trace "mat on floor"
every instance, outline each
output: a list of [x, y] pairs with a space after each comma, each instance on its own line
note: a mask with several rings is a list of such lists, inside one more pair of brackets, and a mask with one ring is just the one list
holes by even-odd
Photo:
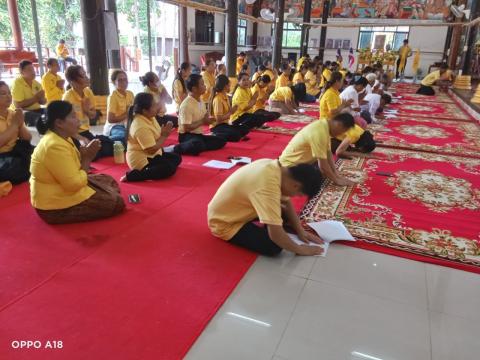
[[429, 262], [473, 272], [480, 273], [480, 241], [478, 237], [480, 230], [480, 159], [434, 154], [396, 149], [380, 148], [375, 151], [376, 158], [357, 158], [341, 162], [340, 171], [353, 179], [363, 180], [363, 183], [354, 187], [341, 187], [328, 183], [315, 198], [308, 203], [301, 214], [304, 222], [333, 218], [343, 221], [352, 233], [360, 241], [353, 245], [377, 251], [393, 254], [407, 258]]
[[439, 118], [450, 120], [472, 121], [472, 117], [468, 114], [455, 103], [423, 103], [408, 101], [402, 101], [389, 105], [388, 108], [391, 109], [398, 110], [398, 115], [417, 117]]

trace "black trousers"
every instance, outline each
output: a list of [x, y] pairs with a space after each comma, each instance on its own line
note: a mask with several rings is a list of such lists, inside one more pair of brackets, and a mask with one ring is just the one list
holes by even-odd
[[[399, 75], [400, 58], [398, 58], [396, 64], [396, 79], [398, 79]], [[403, 72], [405, 71], [407, 64], [407, 60], [409, 59], [406, 59], [405, 62], [405, 64]]]
[[249, 129], [257, 128], [263, 126], [266, 122], [273, 121], [279, 118], [281, 114], [277, 112], [271, 112], [261, 109], [253, 113], [246, 113], [242, 115], [232, 123], [235, 125], [240, 125], [248, 128]]
[[36, 110], [30, 110], [24, 111], [24, 120], [26, 125], [32, 127], [36, 126], [37, 121], [41, 119], [45, 114], [45, 110], [46, 109], [43, 108]]
[[231, 125], [224, 123], [216, 126], [211, 129], [212, 133], [216, 136], [228, 142], [238, 142], [249, 133], [249, 129], [247, 127], [240, 125]]
[[362, 112], [361, 110], [360, 116], [369, 124], [371, 124], [373, 120], [371, 115], [368, 111], [364, 110]]
[[189, 133], [185, 133], [183, 134], [179, 134], [179, 144], [175, 146], [174, 151], [179, 154], [197, 155], [204, 151], [217, 150], [223, 148], [227, 142], [225, 140], [219, 137], [212, 135], [208, 135]]
[[283, 249], [280, 247], [271, 240], [269, 236], [267, 226], [257, 226], [254, 222], [250, 222], [245, 224], [229, 242], [238, 246], [243, 247], [266, 256], [274, 256], [279, 254]]
[[[92, 140], [96, 139], [100, 140], [101, 144], [101, 148], [97, 154], [94, 160], [96, 160], [103, 157], [108, 157], [113, 156], [113, 147], [114, 141], [109, 138], [109, 137], [102, 135], [95, 135], [91, 133], [91, 132], [87, 130], [80, 133], [78, 134], [86, 138], [91, 141]], [[77, 147], [78, 148], [80, 148], [80, 143], [77, 139], [73, 139], [74, 143]]]
[[169, 121], [173, 123], [174, 128], [178, 128], [178, 118], [177, 116], [169, 115], [165, 115], [161, 117], [157, 115], [156, 118], [160, 126], [166, 125]]
[[27, 141], [23, 140], [18, 140], [13, 149], [9, 152], [0, 154], [0, 182], [8, 181], [14, 184], [19, 184], [26, 181], [30, 178], [30, 170], [29, 172], [32, 151], [33, 152], [34, 147]]
[[181, 156], [177, 154], [173, 153], [163, 153], [162, 155], [158, 155], [153, 158], [148, 158], [148, 164], [141, 170], [137, 170], [135, 169], [127, 172], [126, 177], [127, 181], [132, 182], [150, 180], [157, 180], [166, 178], [170, 177], [175, 174], [176, 171], [182, 160]]
[[435, 93], [434, 89], [430, 86], [428, 86], [420, 85], [420, 87], [417, 91], [416, 94], [428, 95], [431, 96], [435, 95]]

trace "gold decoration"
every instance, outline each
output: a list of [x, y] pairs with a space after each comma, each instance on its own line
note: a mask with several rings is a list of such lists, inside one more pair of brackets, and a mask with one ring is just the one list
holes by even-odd
[[480, 104], [480, 84], [479, 84], [474, 95], [471, 100], [472, 103]]
[[471, 76], [467, 75], [460, 75], [458, 76], [457, 76], [453, 85], [454, 90], [455, 89], [464, 90], [471, 90]]

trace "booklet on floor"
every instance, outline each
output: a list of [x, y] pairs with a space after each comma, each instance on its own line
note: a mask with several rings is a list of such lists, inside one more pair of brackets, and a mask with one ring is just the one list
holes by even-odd
[[215, 160], [211, 160], [203, 164], [203, 166], [219, 169], [230, 169], [235, 166], [235, 164], [231, 162], [227, 162]]

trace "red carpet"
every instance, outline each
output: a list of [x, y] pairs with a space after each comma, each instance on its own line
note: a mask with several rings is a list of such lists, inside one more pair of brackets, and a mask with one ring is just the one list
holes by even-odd
[[398, 110], [398, 115], [405, 116], [420, 117], [437, 118], [455, 120], [471, 121], [473, 119], [455, 103], [423, 103], [407, 101], [403, 101], [389, 105], [389, 108]]

